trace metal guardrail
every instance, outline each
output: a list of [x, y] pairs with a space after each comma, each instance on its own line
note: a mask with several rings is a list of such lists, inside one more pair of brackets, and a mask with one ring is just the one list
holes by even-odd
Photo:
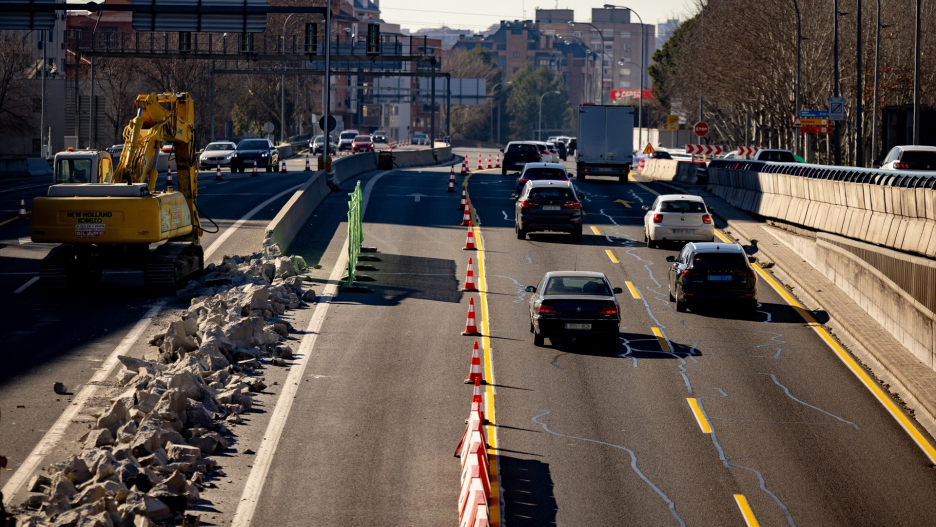
[[352, 288], [364, 238], [363, 234], [362, 215], [362, 194], [360, 181], [358, 181], [354, 191], [348, 195], [350, 196], [348, 215], [348, 273], [345, 287]]
[[784, 163], [744, 160], [714, 160], [709, 163], [708, 169], [737, 170], [765, 173], [771, 173], [798, 176], [807, 178], [905, 188], [936, 188], [936, 172], [927, 175], [916, 172], [874, 169], [795, 163]]

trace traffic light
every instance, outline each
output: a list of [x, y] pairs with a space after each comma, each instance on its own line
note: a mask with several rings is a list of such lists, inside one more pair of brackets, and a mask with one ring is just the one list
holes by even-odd
[[307, 23], [305, 26], [305, 53], [317, 53], [317, 24], [313, 23]]
[[367, 37], [366, 54], [371, 55], [380, 55], [380, 26], [377, 24], [368, 24], [367, 31]]

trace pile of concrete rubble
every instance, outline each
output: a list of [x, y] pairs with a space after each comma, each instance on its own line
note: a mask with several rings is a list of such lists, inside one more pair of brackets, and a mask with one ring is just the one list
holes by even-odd
[[286, 311], [314, 301], [315, 291], [302, 289], [302, 273], [307, 266], [300, 256], [282, 257], [274, 244], [247, 258], [236, 256], [224, 259], [220, 265], [210, 265], [202, 279], [191, 282], [179, 295], [190, 299], [190, 307], [149, 342], [155, 348], [149, 360], [120, 356], [124, 369], [118, 373], [116, 396], [84, 437], [81, 453], [49, 467], [46, 473], [32, 478], [25, 513], [18, 518], [22, 525], [65, 527], [141, 527], [157, 525], [197, 526], [200, 518], [186, 513], [187, 506], [199, 500], [200, 491], [212, 484], [205, 479], [224, 475], [210, 455], [228, 447], [229, 425], [239, 424], [252, 407], [252, 392], [262, 391], [267, 387], [257, 373], [266, 363], [285, 367], [294, 352], [285, 341], [291, 326], [280, 318]]

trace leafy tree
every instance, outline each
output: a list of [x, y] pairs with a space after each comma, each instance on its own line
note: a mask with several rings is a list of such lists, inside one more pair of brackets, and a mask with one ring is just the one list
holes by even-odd
[[676, 82], [679, 59], [682, 58], [682, 46], [688, 43], [692, 30], [698, 20], [698, 15], [683, 22], [673, 33], [669, 40], [658, 50], [653, 54], [653, 63], [649, 68], [649, 74], [653, 82], [654, 97], [664, 108], [669, 107], [670, 101], [673, 96], [673, 86]]
[[[539, 120], [540, 100], [542, 96], [542, 119], [544, 127], [548, 123], [562, 123], [565, 127], [570, 122], [571, 116], [567, 92], [560, 77], [555, 75], [545, 67], [534, 67], [533, 62], [528, 62], [514, 75], [507, 100], [507, 111], [510, 117], [511, 127], [511, 138], [515, 140], [524, 139], [531, 139], [535, 137]], [[558, 91], [558, 95], [551, 92]]]

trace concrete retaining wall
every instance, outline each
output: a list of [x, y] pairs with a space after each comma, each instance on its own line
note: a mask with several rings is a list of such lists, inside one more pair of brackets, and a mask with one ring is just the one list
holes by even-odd
[[696, 175], [696, 170], [699, 164], [687, 161], [659, 159], [647, 159], [641, 175], [654, 180], [671, 181], [675, 181], [687, 184], [696, 184], [698, 179]]

